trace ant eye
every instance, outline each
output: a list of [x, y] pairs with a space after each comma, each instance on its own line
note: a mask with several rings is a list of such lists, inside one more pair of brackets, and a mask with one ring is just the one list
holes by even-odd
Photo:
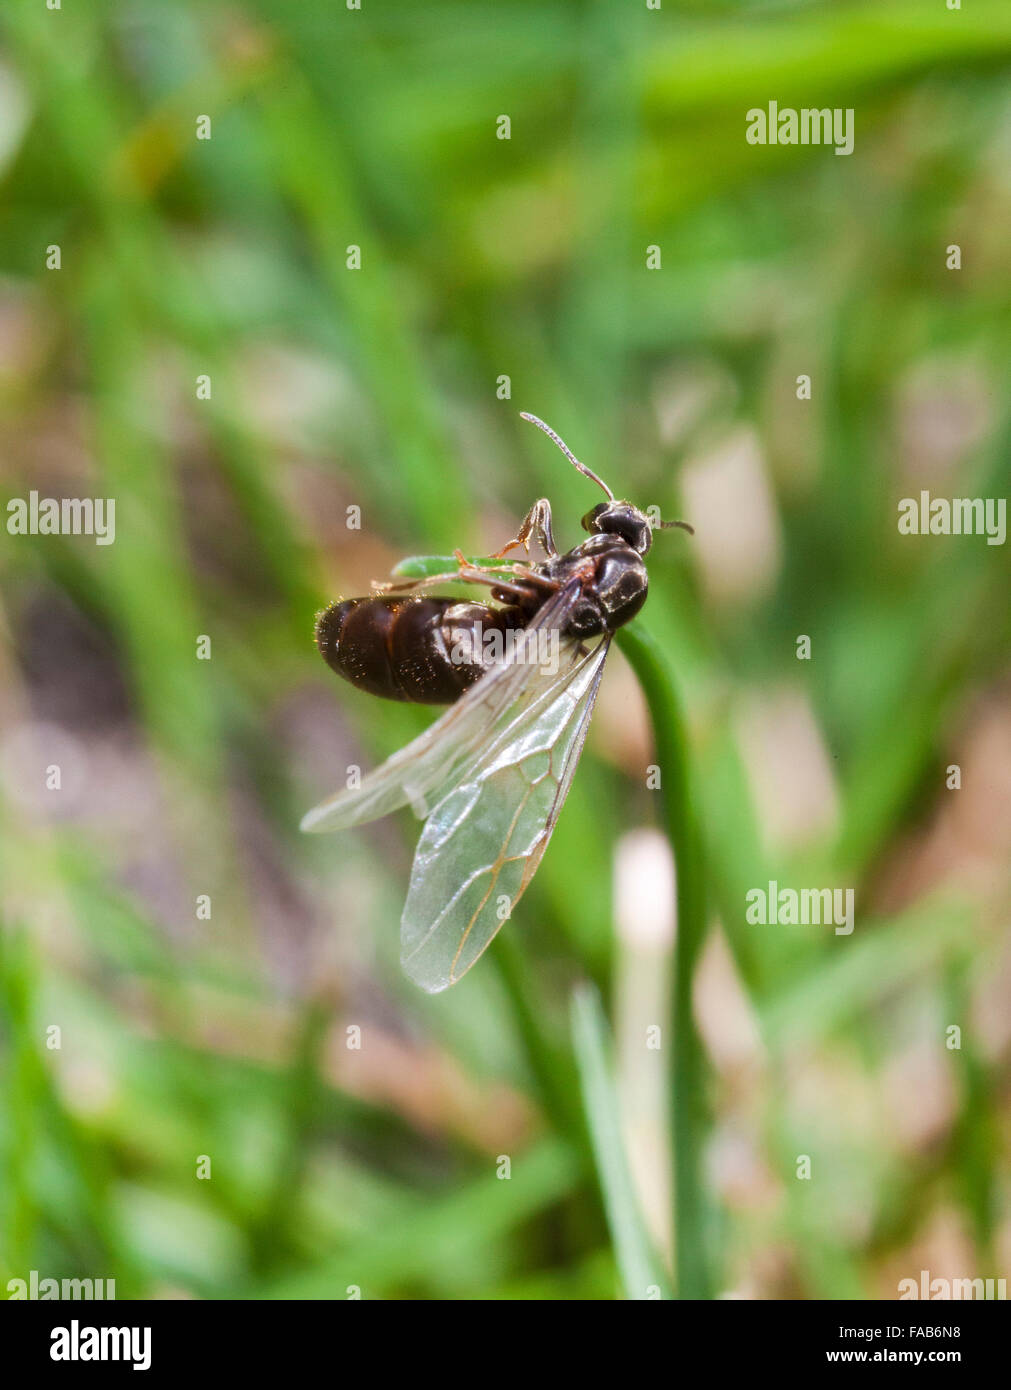
[[601, 514], [607, 510], [608, 504], [602, 503], [597, 505], [581, 518], [581, 525], [583, 529], [589, 532], [594, 532], [598, 529], [596, 523]]

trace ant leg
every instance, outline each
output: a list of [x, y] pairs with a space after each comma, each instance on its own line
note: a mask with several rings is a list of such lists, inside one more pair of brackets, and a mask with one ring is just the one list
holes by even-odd
[[[508, 562], [508, 568], [499, 569], [495, 566], [487, 566], [469, 562], [458, 549], [454, 553], [460, 565], [461, 576], [466, 569], [468, 576], [505, 574], [508, 578], [518, 578], [524, 580], [529, 584], [535, 584], [555, 592], [560, 586], [559, 581], [550, 579], [531, 567], [515, 561]], [[498, 587], [509, 588], [508, 583], [494, 579], [490, 581]]]
[[[373, 582], [372, 589], [375, 594], [405, 595], [444, 584], [461, 582], [483, 584], [490, 588], [499, 589], [521, 599], [533, 599], [537, 592], [526, 585], [511, 583], [509, 578], [518, 572], [511, 562], [500, 570], [471, 564], [458, 550], [456, 556], [460, 567], [457, 571], [400, 580]], [[522, 570], [522, 577], [530, 581], [536, 581], [554, 588], [558, 586], [552, 582], [544, 580], [533, 571]]]
[[[458, 548], [453, 554], [458, 564], [458, 570], [454, 572], [445, 572], [433, 575], [373, 582], [372, 587], [375, 592], [405, 593], [420, 589], [424, 589], [460, 580], [464, 569], [473, 570], [472, 581], [493, 585], [496, 581], [480, 572], [480, 567], [472, 565]], [[503, 572], [512, 573], [513, 562], [509, 562], [507, 566], [503, 566]]]
[[516, 537], [505, 545], [493, 558], [503, 558], [510, 549], [522, 544], [528, 553], [530, 549], [530, 537], [532, 533], [550, 558], [558, 555], [553, 536], [551, 507], [547, 498], [540, 498], [531, 508], [524, 519]]
[[[458, 550], [454, 552], [460, 566], [458, 578], [471, 582], [483, 582], [503, 591], [519, 596], [532, 599], [536, 597], [536, 590], [528, 587], [531, 583], [555, 592], [560, 586], [559, 582], [548, 578], [531, 568], [515, 562], [508, 562], [508, 568], [482, 565], [471, 562]], [[517, 584], [510, 581], [517, 579], [524, 580], [526, 584]]]
[[[460, 570], [434, 575], [386, 581], [373, 581], [372, 588], [375, 593], [405, 594], [417, 590], [425, 589], [439, 585], [459, 581], [461, 577]], [[475, 577], [474, 582], [484, 582], [490, 586], [497, 582], [490, 577], [481, 576], [480, 578]]]

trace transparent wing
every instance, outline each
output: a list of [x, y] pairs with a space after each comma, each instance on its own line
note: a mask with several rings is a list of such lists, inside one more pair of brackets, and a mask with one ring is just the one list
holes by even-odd
[[592, 651], [578, 655], [560, 679], [536, 695], [470, 766], [467, 777], [447, 793], [429, 815], [416, 852], [401, 928], [402, 963], [408, 976], [429, 992], [441, 991], [458, 980], [482, 954], [527, 887], [546, 848], [579, 760], [610, 640], [605, 638]]
[[[429, 728], [363, 779], [360, 787], [339, 792], [305, 813], [300, 829], [315, 832], [339, 829], [377, 819], [409, 803], [419, 817], [425, 817], [495, 733], [512, 722], [518, 712], [558, 679], [546, 669], [546, 664], [535, 659], [542, 634], [561, 630], [580, 591], [578, 582], [563, 589], [547, 601], [513, 647]], [[561, 642], [563, 663], [571, 657], [572, 643]]]

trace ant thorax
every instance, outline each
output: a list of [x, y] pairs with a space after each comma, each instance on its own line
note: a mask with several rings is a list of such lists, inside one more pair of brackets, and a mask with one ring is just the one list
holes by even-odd
[[545, 567], [546, 576], [563, 583], [577, 576], [583, 581], [583, 592], [570, 617], [565, 629], [567, 635], [587, 637], [613, 632], [633, 618], [645, 602], [648, 589], [647, 571], [640, 554], [620, 536], [609, 532], [594, 534], [565, 554], [548, 561]]

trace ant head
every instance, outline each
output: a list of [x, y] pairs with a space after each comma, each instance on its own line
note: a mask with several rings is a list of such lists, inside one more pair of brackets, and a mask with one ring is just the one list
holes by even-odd
[[652, 545], [652, 529], [648, 517], [631, 503], [625, 501], [613, 500], [597, 505], [582, 518], [581, 524], [585, 530], [593, 534], [612, 534], [621, 538], [639, 554], [645, 556]]
[[[609, 499], [607, 503], [598, 504], [581, 519], [583, 528], [593, 534], [614, 534], [624, 540], [640, 555], [644, 556], [651, 548], [654, 525], [646, 514], [628, 502], [615, 499], [612, 491], [602, 479], [575, 457], [555, 431], [537, 417], [526, 412], [521, 412], [521, 417], [534, 424], [550, 437], [578, 470], [600, 486]], [[694, 534], [692, 527], [683, 521], [659, 521], [655, 525], [661, 529], [679, 527]]]

